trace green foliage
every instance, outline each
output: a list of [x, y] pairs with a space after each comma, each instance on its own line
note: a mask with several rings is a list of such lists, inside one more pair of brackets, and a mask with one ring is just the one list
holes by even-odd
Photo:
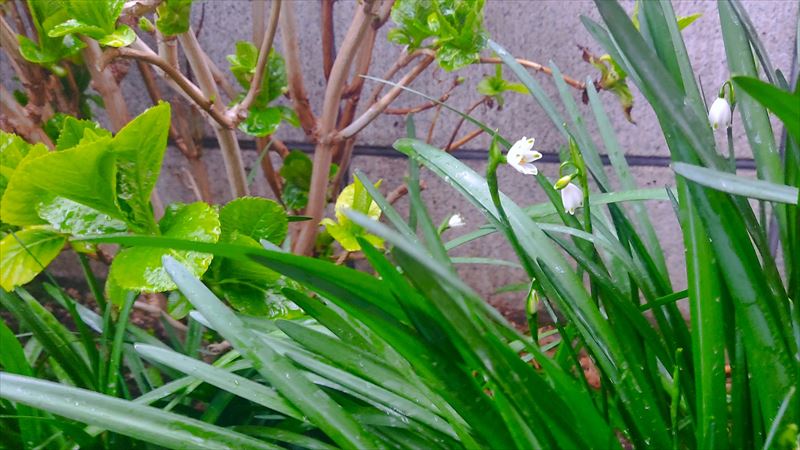
[[70, 116], [63, 116], [56, 141], [56, 150], [65, 150], [77, 146], [82, 143], [86, 143], [104, 137], [111, 137], [111, 133], [103, 128], [94, 121], [84, 120], [80, 120]]
[[762, 105], [770, 110], [782, 121], [785, 126], [787, 131], [795, 140], [800, 141], [800, 91], [793, 93], [781, 89], [775, 86], [755, 78], [741, 76], [732, 78], [737, 87], [754, 98]]
[[[304, 208], [307, 203], [313, 164], [310, 157], [300, 150], [292, 150], [284, 159], [279, 172], [284, 181], [282, 196], [282, 200], [288, 209], [300, 210]], [[332, 164], [330, 170], [329, 179], [333, 178], [338, 170], [337, 164]]]
[[[359, 225], [350, 220], [345, 214], [345, 210], [352, 210], [366, 215], [373, 220], [380, 220], [381, 210], [358, 179], [343, 189], [336, 201], [335, 208], [336, 221], [326, 217], [320, 222], [337, 242], [347, 251], [357, 251], [361, 249], [361, 245], [358, 240], [360, 238], [364, 239], [372, 245], [382, 247], [383, 239], [368, 233]], [[375, 186], [380, 186], [380, 180]]]
[[494, 76], [487, 76], [480, 81], [477, 86], [477, 91], [482, 95], [491, 97], [497, 102], [499, 106], [503, 106], [504, 102], [503, 92], [515, 92], [523, 94], [528, 94], [528, 91], [523, 84], [510, 82], [504, 79], [502, 75], [502, 65], [498, 64], [496, 67], [496, 72]]
[[[237, 310], [249, 314], [272, 317], [285, 316], [281, 313], [280, 296], [274, 294], [281, 288], [278, 274], [254, 262], [225, 258], [216, 258], [204, 279], [211, 289]], [[288, 230], [288, 219], [285, 211], [278, 203], [267, 199], [251, 197], [243, 197], [230, 202], [223, 207], [220, 212], [221, 231], [220, 242], [224, 242], [256, 248], [262, 248], [261, 242], [265, 241], [275, 245], [280, 245], [286, 237]]]
[[597, 57], [591, 53], [585, 48], [583, 48], [583, 59], [591, 64], [600, 71], [600, 78], [596, 81], [598, 88], [610, 91], [616, 95], [626, 117], [629, 122], [635, 123], [631, 114], [633, 107], [633, 96], [627, 83], [627, 74], [611, 56], [607, 54]]
[[83, 34], [96, 40], [102, 45], [121, 47], [126, 46], [132, 43], [136, 37], [132, 29], [126, 25], [115, 26], [124, 5], [124, 0], [99, 0], [95, 1], [77, 0], [65, 0], [64, 5], [67, 19], [60, 23], [54, 22], [48, 24], [47, 35], [51, 37], [60, 37], [71, 34]]
[[[393, 6], [391, 16], [397, 27], [390, 30], [388, 36], [389, 40], [397, 44], [407, 46], [412, 50], [427, 46], [435, 49], [437, 62], [444, 69], [450, 71], [465, 67], [477, 61], [481, 50], [486, 46], [486, 32], [483, 26], [483, 14], [484, 0], [397, 0]], [[433, 41], [428, 43], [429, 38]]]
[[166, 36], [173, 36], [188, 31], [190, 26], [192, 0], [166, 0], [157, 7], [158, 17], [156, 21], [156, 26], [160, 32]]
[[[197, 277], [202, 276], [210, 265], [213, 257], [206, 253], [190, 251], [177, 251], [142, 247], [122, 249], [115, 257], [109, 271], [109, 278], [115, 287], [125, 290], [151, 292], [160, 292], [176, 289], [174, 285], [161, 264], [162, 256], [169, 255], [182, 262]], [[189, 204], [172, 204], [166, 209], [164, 217], [159, 221], [159, 234], [163, 236], [200, 242], [216, 242], [220, 235], [220, 224], [219, 215], [213, 207], [201, 202]]]
[[169, 133], [171, 107], [166, 103], [160, 103], [139, 116], [130, 122], [118, 132], [111, 144], [111, 150], [116, 157], [118, 170], [117, 177], [117, 191], [119, 206], [125, 215], [125, 219], [134, 231], [154, 231], [155, 223], [150, 203], [150, 196], [158, 179]]
[[47, 148], [41, 144], [31, 145], [16, 135], [0, 131], [0, 199], [4, 194], [9, 182], [16, 169], [27, 160], [32, 159], [47, 153]]
[[7, 291], [11, 291], [15, 287], [26, 283], [30, 281], [59, 254], [66, 241], [64, 236], [47, 228], [35, 226], [6, 234], [0, 241], [0, 252], [2, 264], [0, 271], [0, 286]]
[[[283, 94], [287, 88], [287, 82], [284, 59], [281, 55], [272, 49], [269, 54], [262, 83], [257, 96], [251, 105], [247, 118], [240, 124], [239, 129], [252, 136], [263, 137], [274, 133], [278, 128], [281, 122], [285, 121], [294, 126], [299, 126], [299, 121], [293, 109], [282, 106], [269, 106], [269, 104]], [[258, 50], [250, 41], [237, 41], [236, 46], [236, 53], [227, 57], [232, 72], [243, 89], [249, 89], [255, 72], [258, 56]], [[243, 93], [238, 100], [243, 99]]]
[[69, 35], [56, 37], [49, 36], [48, 31], [55, 25], [68, 19], [69, 15], [63, 3], [58, 1], [44, 1], [28, 0], [27, 3], [33, 25], [37, 33], [38, 43], [25, 36], [18, 35], [18, 41], [20, 45], [20, 53], [27, 61], [45, 66], [58, 74], [62, 74], [63, 70], [56, 64], [63, 59], [73, 57], [85, 46], [83, 42]]

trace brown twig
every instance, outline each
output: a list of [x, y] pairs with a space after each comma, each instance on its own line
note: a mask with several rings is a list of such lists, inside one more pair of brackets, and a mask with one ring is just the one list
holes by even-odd
[[448, 152], [452, 152], [460, 148], [464, 145], [482, 134], [484, 130], [479, 128], [479, 129], [474, 130], [452, 144], [452, 145], [444, 150]]
[[336, 135], [335, 127], [338, 116], [337, 112], [347, 77], [358, 50], [359, 44], [370, 27], [368, 17], [372, 15], [374, 0], [364, 0], [362, 6], [358, 9], [345, 37], [332, 69], [330, 79], [327, 85], [323, 101], [323, 109], [320, 117], [319, 130], [320, 139], [315, 149], [309, 196], [306, 213], [313, 218], [302, 228], [295, 246], [296, 253], [303, 254], [308, 254], [312, 251], [318, 228], [325, 207], [329, 172]]
[[434, 116], [430, 124], [426, 138], [426, 143], [431, 144], [433, 137], [433, 133], [441, 113], [442, 108], [442, 104], [436, 105]]
[[396, 99], [403, 90], [402, 88], [408, 85], [414, 80], [433, 62], [434, 57], [426, 56], [390, 90], [349, 125], [338, 133], [338, 138], [350, 138], [360, 131], [370, 123], [388, 107], [390, 103]]
[[[268, 153], [270, 148], [275, 144], [268, 136], [263, 138], [256, 138], [256, 146], [259, 156], [261, 156], [260, 164], [263, 174], [277, 201], [283, 204], [282, 195], [282, 181], [275, 169]], [[262, 152], [268, 152], [262, 156]]]
[[285, 63], [287, 78], [288, 91], [300, 123], [307, 137], [313, 142], [317, 140], [316, 136], [317, 120], [312, 112], [304, 84], [300, 60], [300, 52], [295, 27], [294, 6], [292, 1], [288, 1], [283, 7], [283, 12], [280, 16], [280, 21]]
[[[201, 160], [201, 151], [192, 135], [187, 123], [188, 117], [179, 110], [183, 104], [173, 100], [172, 104], [174, 109], [170, 125], [169, 134], [175, 145], [188, 160], [190, 166], [193, 184], [198, 193], [198, 199], [208, 202], [213, 202], [208, 174], [205, 164]], [[144, 61], [136, 59], [137, 65], [151, 100], [155, 104], [163, 98], [158, 87], [151, 67]]]
[[4, 86], [0, 85], [0, 104], [2, 112], [1, 116], [7, 119], [16, 132], [30, 142], [42, 142], [48, 147], [52, 149], [54, 146], [48, 135], [42, 129], [39, 125], [31, 120], [26, 111], [16, 100], [13, 96]]
[[[410, 64], [413, 60], [426, 54], [425, 52], [419, 50], [411, 53], [401, 53], [390, 68], [382, 75], [382, 79], [389, 80], [400, 70]], [[369, 97], [368, 102], [371, 105], [378, 101], [379, 96], [385, 85], [382, 83], [378, 83], [373, 89]]]
[[461, 127], [466, 119], [466, 115], [469, 115], [479, 106], [486, 103], [487, 97], [483, 97], [473, 104], [465, 111], [465, 115], [462, 116], [460, 118], [452, 133], [447, 145], [445, 148], [445, 151], [449, 151], [455, 140]]
[[273, 0], [269, 23], [261, 44], [254, 74], [245, 98], [239, 103], [230, 109], [227, 114], [232, 123], [237, 124], [247, 117], [247, 111], [259, 93], [261, 89], [266, 68], [272, 46], [278, 23], [282, 0]]
[[[217, 138], [222, 155], [231, 194], [234, 198], [248, 195], [249, 191], [238, 141], [234, 129], [222, 126], [218, 123], [211, 123], [212, 127]], [[224, 115], [224, 107], [219, 98], [219, 92], [198, 41], [191, 28], [187, 32], [181, 33], [178, 37], [188, 62], [195, 74], [205, 97], [214, 100], [210, 109], [217, 114]]]
[[333, 9], [335, 0], [322, 0], [321, 7], [321, 32], [322, 40], [321, 44], [322, 50], [322, 57], [323, 73], [326, 81], [328, 81], [335, 57], [335, 43], [334, 24]]
[[[549, 68], [538, 63], [532, 61], [516, 58], [517, 62], [521, 65], [552, 76], [552, 70]], [[562, 77], [567, 84], [578, 90], [583, 90], [586, 88], [585, 83], [576, 80], [568, 76], [564, 75]], [[480, 63], [485, 64], [502, 64], [502, 59], [495, 57], [480, 57]]]
[[118, 131], [126, 125], [130, 119], [127, 106], [121, 90], [116, 82], [112, 73], [107, 69], [102, 52], [97, 42], [91, 39], [83, 38], [86, 45], [83, 51], [86, 64], [92, 78], [92, 85], [104, 100], [105, 108], [108, 114], [113, 130]]
[[443, 93], [437, 101], [430, 101], [414, 107], [402, 108], [388, 108], [382, 112], [383, 114], [392, 115], [404, 115], [413, 114], [427, 110], [436, 107], [438, 103], [443, 103], [447, 101], [455, 88], [461, 84], [460, 77], [455, 77], [453, 83], [444, 94]]

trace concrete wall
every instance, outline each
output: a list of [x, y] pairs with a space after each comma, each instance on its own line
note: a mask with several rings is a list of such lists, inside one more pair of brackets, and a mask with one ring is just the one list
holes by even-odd
[[[487, 0], [485, 25], [492, 38], [506, 47], [512, 54], [544, 64], [554, 61], [564, 73], [578, 79], [595, 76], [594, 68], [582, 61], [579, 46], [586, 46], [599, 55], [604, 53], [582, 26], [578, 17], [584, 15], [599, 21], [593, 2], [584, 0]], [[623, 147], [632, 162], [634, 175], [642, 187], [661, 187], [674, 184], [671, 170], [667, 167], [668, 151], [653, 113], [639, 93], [635, 91], [634, 125], [627, 122], [611, 94], [603, 94], [604, 103]], [[687, 0], [673, 2], [677, 15], [704, 14], [683, 33], [691, 60], [710, 102], [719, 86], [728, 76], [716, 5], [714, 1]], [[218, 66], [227, 70], [226, 54], [232, 53], [237, 40], [251, 38], [251, 6], [248, 1], [234, 0], [214, 1], [197, 1], [193, 13], [196, 26], [203, 18], [198, 39]], [[503, 110], [477, 109], [476, 115], [508, 137], [535, 136], [538, 150], [552, 156], [564, 142], [543, 111], [531, 97], [511, 93]], [[354, 158], [352, 167], [361, 169], [373, 179], [383, 178], [385, 190], [389, 190], [401, 183], [406, 164], [390, 147], [394, 140], [404, 135], [403, 118], [384, 115], [360, 134], [357, 141], [360, 152], [371, 154]], [[797, 24], [798, 4], [797, 0], [742, 0], [760, 34], [775, 67], [789, 74]], [[320, 17], [319, 3], [315, 0], [293, 0], [296, 9], [305, 80], [313, 110], [319, 114], [324, 91], [319, 30]], [[447, 73], [439, 69], [430, 70], [413, 84], [413, 88], [437, 97], [443, 93], [456, 75], [466, 77], [466, 82], [455, 91], [449, 103], [462, 110], [480, 98], [474, 87], [482, 77], [493, 73], [493, 66], [476, 66], [454, 73]], [[480, 226], [485, 221], [458, 194], [430, 173], [423, 173], [429, 188], [424, 194], [435, 220], [440, 220], [451, 213], [461, 212], [469, 226], [447, 233], [454, 236]], [[685, 284], [683, 255], [680, 230], [668, 201], [647, 205], [665, 249], [677, 290]], [[521, 272], [489, 266], [473, 266], [462, 269], [465, 279], [487, 297], [499, 286], [524, 279]], [[501, 189], [523, 205], [544, 201], [544, 197], [531, 178], [520, 175], [508, 168], [500, 168]], [[177, 175], [186, 163], [176, 149], [171, 149], [159, 185], [164, 200], [191, 200], [191, 195]], [[384, 37], [392, 23], [381, 29], [369, 74], [380, 77], [402, 51]], [[500, 238], [491, 237], [458, 250], [455, 254], [513, 259], [513, 255]], [[206, 163], [216, 182], [215, 192], [218, 202], [229, 199], [218, 149], [206, 148]], [[150, 106], [141, 79], [134, 68], [127, 79], [126, 94], [133, 113]], [[480, 172], [484, 171], [487, 138], [471, 141], [465, 151], [455, 152]], [[339, 0], [335, 5], [336, 43], [340, 43], [356, 5], [355, 1]], [[458, 119], [455, 114], [443, 112], [433, 135], [433, 144], [445, 145]], [[736, 155], [744, 159], [751, 158], [742, 127], [735, 123]], [[305, 138], [300, 129], [284, 128], [278, 135], [288, 143], [305, 143]], [[556, 103], [560, 105], [554, 83], [545, 75], [538, 73], [537, 78]], [[426, 131], [433, 115], [433, 110], [416, 115], [417, 130]], [[421, 103], [422, 99], [404, 92], [396, 105], [409, 106]], [[541, 170], [550, 177], [556, 177], [558, 164], [541, 164]], [[259, 176], [255, 193], [268, 196], [268, 190]], [[252, 150], [245, 155], [249, 168], [256, 157]], [[622, 0], [628, 10], [633, 8], [633, 0]], [[473, 129], [466, 125], [460, 135]], [[368, 81], [365, 92], [375, 85]], [[278, 33], [277, 48], [282, 48]]]

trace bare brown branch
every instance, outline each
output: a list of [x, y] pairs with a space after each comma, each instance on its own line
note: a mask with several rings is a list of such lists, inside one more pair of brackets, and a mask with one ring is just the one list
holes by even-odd
[[316, 136], [317, 120], [312, 112], [304, 84], [300, 60], [300, 51], [295, 28], [294, 5], [292, 1], [288, 1], [283, 7], [283, 12], [280, 16], [280, 21], [287, 79], [289, 94], [301, 125], [307, 137], [313, 142], [317, 140]]

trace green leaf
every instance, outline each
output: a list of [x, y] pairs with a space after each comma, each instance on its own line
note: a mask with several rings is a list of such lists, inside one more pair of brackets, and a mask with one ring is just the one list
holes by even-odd
[[[283, 164], [279, 170], [279, 173], [284, 180], [284, 188], [282, 194], [282, 200], [288, 209], [303, 209], [307, 204], [313, 163], [307, 154], [299, 150], [292, 150], [284, 159]], [[338, 168], [335, 164], [331, 166], [329, 179], [336, 175]]]
[[16, 170], [24, 161], [38, 157], [47, 153], [47, 148], [42, 144], [33, 145], [29, 144], [17, 135], [0, 131], [0, 199], [2, 199], [8, 184], [13, 174]]
[[79, 32], [95, 39], [101, 39], [116, 32], [115, 25], [124, 5], [124, 0], [104, 0], [98, 1], [68, 0], [64, 2], [69, 19], [57, 25], [49, 27], [48, 34], [51, 38]]
[[59, 69], [55, 64], [64, 58], [75, 56], [85, 45], [82, 41], [71, 36], [57, 37], [51, 37], [46, 33], [53, 24], [61, 23], [69, 18], [63, 2], [49, 1], [28, 1], [27, 4], [30, 17], [38, 38], [38, 43], [22, 35], [16, 36], [20, 46], [20, 53], [27, 61], [42, 65], [58, 73]]
[[757, 179], [749, 179], [728, 173], [689, 164], [678, 162], [673, 164], [675, 173], [704, 186], [721, 191], [750, 198], [796, 205], [798, 201], [798, 188], [791, 186], [781, 185]]
[[274, 107], [270, 107], [263, 109], [257, 109], [253, 106], [249, 111], [246, 119], [239, 124], [239, 129], [246, 134], [257, 137], [262, 137], [270, 135], [276, 132], [283, 118], [281, 109]]
[[137, 352], [147, 359], [162, 364], [198, 378], [210, 384], [260, 405], [299, 420], [303, 420], [302, 414], [271, 387], [265, 386], [238, 375], [231, 373], [224, 369], [213, 366], [164, 348], [143, 344], [136, 344], [135, 348]]
[[277, 202], [268, 199], [253, 197], [242, 197], [228, 203], [220, 211], [220, 220], [223, 240], [235, 233], [248, 236], [258, 242], [266, 240], [276, 245], [280, 245], [286, 236], [288, 229], [288, 222], [286, 212]]
[[65, 417], [168, 448], [202, 448], [209, 449], [226, 448], [249, 449], [278, 449], [278, 447], [214, 425], [180, 415], [85, 390], [23, 376], [0, 372], [0, 383], [3, 387], [0, 396], [8, 400], [21, 403]]
[[63, 121], [60, 130], [56, 144], [56, 150], [65, 150], [76, 146], [84, 142], [88, 142], [99, 137], [110, 137], [111, 133], [106, 130], [94, 121], [77, 119], [71, 116], [66, 116]]
[[[362, 249], [356, 238], [362, 237], [377, 247], [382, 247], [383, 239], [365, 232], [362, 227], [354, 223], [344, 214], [345, 210], [352, 209], [368, 216], [373, 220], [379, 220], [381, 213], [380, 207], [371, 198], [358, 177], [354, 182], [343, 189], [336, 201], [335, 208], [336, 222], [327, 217], [320, 222], [337, 242], [347, 251], [357, 251]], [[375, 187], [381, 185], [379, 180]]]
[[[125, 248], [117, 254], [110, 268], [109, 277], [123, 289], [136, 291], [159, 292], [175, 289], [175, 285], [168, 276], [161, 262], [163, 256], [169, 255], [187, 265], [195, 276], [200, 276], [208, 269], [213, 255], [194, 251], [167, 250], [147, 247]], [[160, 232], [162, 236], [201, 242], [216, 242], [220, 235], [220, 224], [218, 214], [210, 205], [200, 202], [186, 205], [174, 204], [169, 206], [159, 224]]]
[[[4, 222], [20, 226], [45, 223], [37, 213], [38, 209], [61, 197], [71, 200], [105, 214], [112, 218], [123, 220], [124, 216], [117, 205], [116, 192], [116, 179], [117, 171], [115, 155], [109, 151], [111, 138], [100, 138], [63, 151], [48, 153], [34, 159], [26, 160], [13, 174], [7, 187], [0, 210]], [[59, 176], [53, 176], [54, 170]]]
[[11, 291], [16, 287], [29, 282], [45, 268], [60, 252], [66, 241], [65, 237], [53, 231], [40, 227], [32, 227], [7, 234], [0, 242], [0, 258], [2, 269], [0, 269], [0, 286], [7, 291]]
[[702, 13], [696, 13], [686, 16], [678, 17], [677, 22], [679, 30], [683, 30], [693, 23], [703, 15]]
[[796, 140], [800, 141], [800, 94], [788, 92], [756, 78], [741, 76], [732, 77], [736, 85], [751, 96], [763, 106], [767, 108], [781, 120], [784, 124], [788, 133]]
[[75, 236], [84, 236], [127, 231], [128, 226], [124, 221], [113, 218], [92, 208], [62, 197], [56, 197], [51, 200], [40, 204], [36, 210], [40, 218], [46, 221], [58, 232]]
[[118, 171], [117, 178], [117, 191], [120, 207], [126, 216], [126, 220], [134, 230], [153, 233], [156, 228], [150, 201], [151, 193], [158, 180], [169, 133], [171, 108], [168, 103], [163, 102], [158, 105], [148, 109], [131, 121], [118, 132], [111, 143], [112, 152], [116, 155]]
[[108, 34], [102, 38], [98, 39], [98, 43], [105, 46], [116, 47], [124, 47], [129, 45], [136, 40], [136, 35], [133, 29], [126, 25], [121, 25], [112, 33]]
[[391, 18], [399, 26], [389, 31], [388, 36], [389, 40], [400, 45], [408, 46], [410, 51], [422, 47], [428, 39], [432, 39], [437, 61], [442, 68], [449, 71], [455, 70], [476, 62], [486, 43], [486, 32], [483, 25], [484, 0], [441, 0], [433, 1], [397, 0], [393, 6]]
[[190, 26], [192, 0], [166, 0], [160, 4], [157, 10], [158, 14], [156, 25], [159, 31], [166, 36], [176, 35], [188, 31]]

